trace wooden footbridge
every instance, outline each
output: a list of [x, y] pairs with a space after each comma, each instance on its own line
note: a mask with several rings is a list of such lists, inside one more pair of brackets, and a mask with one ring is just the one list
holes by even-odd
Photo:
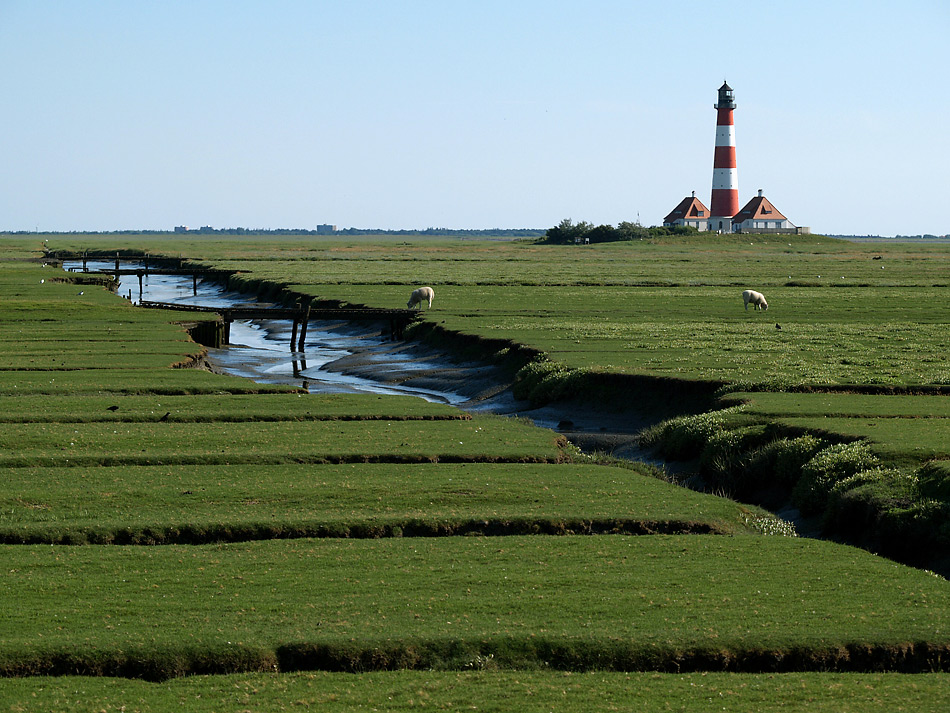
[[[94, 271], [114, 276], [113, 277], [117, 282], [121, 276], [137, 275], [139, 286], [139, 300], [141, 301], [143, 290], [143, 279], [151, 274], [156, 275], [191, 276], [193, 283], [193, 294], [197, 294], [197, 285], [199, 277], [211, 277], [219, 279], [232, 273], [212, 268], [200, 267], [187, 264], [184, 258], [151, 258], [147, 255], [143, 258], [136, 258], [143, 266], [132, 268], [122, 268], [120, 264], [121, 256], [117, 253], [114, 259], [114, 268], [100, 269]], [[85, 253], [66, 256], [60, 255], [60, 259], [82, 260], [81, 272], [90, 272], [88, 265], [89, 260], [102, 261], [107, 259], [100, 257], [90, 257]], [[71, 271], [80, 271], [80, 267], [71, 268]]]
[[405, 327], [418, 319], [420, 313], [416, 310], [404, 309], [384, 309], [349, 307], [326, 307], [307, 304], [289, 308], [283, 307], [241, 306], [227, 307], [205, 306], [149, 301], [140, 301], [139, 306], [146, 308], [194, 312], [215, 313], [221, 316], [223, 321], [223, 344], [230, 343], [230, 324], [236, 320], [254, 320], [279, 319], [292, 321], [291, 350], [296, 343], [298, 351], [304, 351], [308, 322], [315, 321], [389, 322], [390, 327], [390, 336], [393, 341], [403, 339]]

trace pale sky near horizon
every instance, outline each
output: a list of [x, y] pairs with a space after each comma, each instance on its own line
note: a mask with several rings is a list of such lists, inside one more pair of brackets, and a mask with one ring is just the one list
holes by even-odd
[[717, 90], [725, 78], [733, 88], [740, 205], [761, 190], [794, 223], [824, 234], [950, 234], [950, 3], [945, 0], [768, 2], [492, 0], [321, 1], [287, 0], [0, 0], [0, 230], [168, 230], [177, 225], [258, 228], [312, 228], [323, 222], [343, 228], [548, 228], [564, 218], [613, 225], [628, 219], [655, 226], [690, 191], [710, 204]]

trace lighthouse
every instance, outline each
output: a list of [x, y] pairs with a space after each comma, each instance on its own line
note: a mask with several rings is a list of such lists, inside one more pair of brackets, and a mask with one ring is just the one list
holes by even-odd
[[732, 232], [732, 219], [739, 211], [734, 125], [733, 113], [735, 108], [734, 92], [725, 81], [718, 91], [717, 118], [709, 229], [726, 232]]

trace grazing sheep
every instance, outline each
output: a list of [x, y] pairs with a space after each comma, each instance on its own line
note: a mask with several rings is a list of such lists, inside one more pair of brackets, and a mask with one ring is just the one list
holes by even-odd
[[764, 295], [756, 291], [750, 290], [745, 290], [742, 294], [745, 308], [747, 311], [749, 302], [753, 304], [754, 310], [760, 308], [764, 310], [768, 310], [768, 305], [764, 296]]
[[430, 287], [427, 286], [416, 289], [412, 292], [409, 300], [407, 304], [407, 308], [412, 309], [418, 305], [421, 310], [421, 302], [428, 301], [428, 308], [431, 308], [434, 295], [434, 290]]

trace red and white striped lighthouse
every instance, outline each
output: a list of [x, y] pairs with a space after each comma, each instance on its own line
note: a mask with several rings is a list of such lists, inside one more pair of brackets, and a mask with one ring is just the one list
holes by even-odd
[[731, 219], [739, 212], [738, 187], [737, 176], [733, 111], [735, 107], [734, 94], [732, 89], [725, 81], [718, 91], [717, 114], [717, 123], [709, 226], [710, 230], [732, 231]]

